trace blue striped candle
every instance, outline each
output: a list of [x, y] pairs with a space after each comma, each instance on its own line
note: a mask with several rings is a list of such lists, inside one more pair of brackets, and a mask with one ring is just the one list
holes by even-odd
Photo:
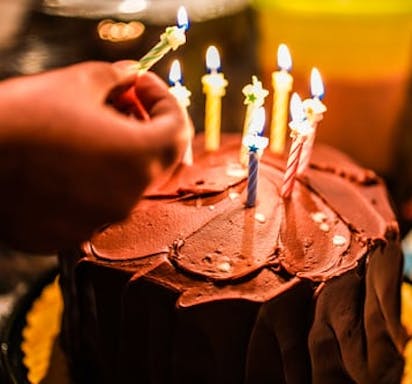
[[255, 206], [256, 200], [257, 190], [258, 174], [259, 162], [257, 154], [257, 147], [250, 147], [249, 150], [248, 174], [247, 197], [246, 206], [251, 207]]

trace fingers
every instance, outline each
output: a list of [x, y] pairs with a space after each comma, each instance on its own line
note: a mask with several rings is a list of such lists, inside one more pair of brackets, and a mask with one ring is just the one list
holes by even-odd
[[149, 113], [152, 118], [169, 112], [175, 110], [178, 106], [174, 96], [170, 93], [166, 83], [153, 73], [148, 72], [141, 75], [136, 78], [135, 89], [137, 96]]
[[[182, 154], [189, 136], [189, 130], [185, 121], [183, 110], [169, 90], [167, 86], [158, 76], [149, 72], [137, 77], [134, 72], [130, 74], [130, 69], [135, 63], [131, 61], [122, 61], [112, 65], [104, 63], [96, 63], [92, 62], [77, 66], [77, 70], [81, 69], [88, 73], [90, 79], [102, 91], [106, 90], [105, 101], [109, 94], [114, 104], [122, 112], [131, 112], [140, 117], [147, 115], [151, 118], [138, 122], [115, 111], [111, 108], [103, 108], [94, 116], [95, 122], [99, 121], [99, 130], [102, 135], [101, 141], [107, 139], [113, 147], [117, 143], [122, 146], [127, 142], [129, 147], [134, 145], [136, 153], [144, 154], [153, 159], [158, 159], [163, 168], [173, 164]], [[116, 135], [113, 134], [113, 127], [116, 127]], [[122, 110], [123, 106], [126, 110]]]
[[106, 62], [94, 62], [90, 61], [73, 65], [61, 70], [61, 75], [65, 77], [65, 83], [72, 81], [79, 93], [79, 97], [87, 97], [91, 100], [95, 100], [99, 102], [105, 102], [112, 92], [120, 94], [131, 86], [132, 86], [136, 78], [136, 74], [129, 71], [122, 65], [116, 65]]

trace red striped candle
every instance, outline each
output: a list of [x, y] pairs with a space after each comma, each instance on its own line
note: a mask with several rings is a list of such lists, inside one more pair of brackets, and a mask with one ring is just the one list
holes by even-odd
[[303, 145], [301, 156], [297, 172], [300, 175], [305, 172], [309, 164], [311, 157], [316, 134], [317, 125], [323, 118], [323, 114], [326, 110], [326, 106], [320, 101], [324, 94], [324, 86], [319, 72], [316, 68], [312, 68], [311, 75], [311, 89], [312, 99], [307, 99], [303, 101], [303, 107], [307, 118], [313, 129], [313, 133], [308, 138]]
[[302, 100], [297, 93], [293, 93], [291, 100], [291, 110], [292, 120], [289, 125], [292, 130], [291, 136], [293, 140], [290, 149], [281, 192], [281, 196], [286, 199], [290, 197], [293, 191], [294, 186], [302, 151], [303, 146], [308, 137], [312, 134], [313, 130], [306, 118], [303, 108]]

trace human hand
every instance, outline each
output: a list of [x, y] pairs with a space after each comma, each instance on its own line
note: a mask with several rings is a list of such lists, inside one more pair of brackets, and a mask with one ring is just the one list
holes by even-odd
[[[106, 63], [88, 62], [37, 75], [12, 79], [0, 83], [0, 178], [2, 185], [0, 192], [0, 239], [16, 248], [36, 252], [48, 252], [73, 245], [88, 238], [96, 228], [104, 224], [124, 218], [136, 202], [148, 184], [166, 169], [176, 163], [184, 150], [187, 134], [181, 109], [162, 81], [151, 73], [137, 77], [118, 65]], [[130, 104], [128, 111], [120, 112], [112, 107], [127, 88], [135, 91], [151, 119], [145, 121], [139, 120], [123, 112], [137, 113]]]

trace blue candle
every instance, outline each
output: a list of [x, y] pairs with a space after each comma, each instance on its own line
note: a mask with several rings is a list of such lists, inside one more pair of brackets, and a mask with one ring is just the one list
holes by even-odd
[[259, 162], [257, 154], [257, 147], [251, 146], [249, 149], [248, 175], [247, 193], [247, 197], [246, 206], [251, 207], [255, 206], [256, 200], [257, 190], [258, 172]]
[[262, 134], [265, 120], [265, 112], [263, 107], [255, 109], [249, 128], [248, 133], [242, 140], [243, 145], [249, 149], [248, 176], [246, 207], [254, 207], [256, 203], [259, 161], [259, 151], [263, 152], [263, 150], [268, 144], [268, 138], [260, 136]]

